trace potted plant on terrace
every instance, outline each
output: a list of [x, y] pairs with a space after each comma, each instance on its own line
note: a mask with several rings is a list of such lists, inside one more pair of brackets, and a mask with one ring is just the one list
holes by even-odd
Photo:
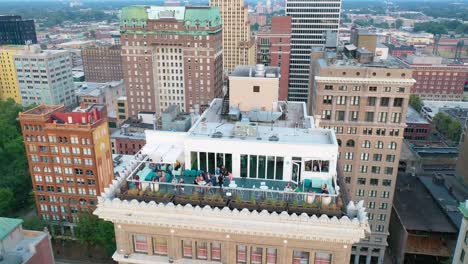
[[239, 196], [236, 196], [235, 199], [231, 200], [229, 207], [232, 209], [242, 210], [242, 209], [246, 208], [251, 211], [255, 210], [259, 210], [258, 209], [257, 203], [254, 197], [251, 198], [250, 201], [242, 200], [243, 199]]
[[219, 194], [215, 194], [209, 195], [211, 194], [207, 194], [205, 195], [204, 195], [202, 200], [201, 201], [202, 206], [208, 205], [214, 208], [215, 207], [222, 208], [226, 206], [228, 200], [223, 197], [223, 196]]
[[197, 192], [193, 192], [191, 195], [181, 194], [174, 196], [173, 202], [176, 204], [187, 205], [185, 204], [190, 204], [194, 206], [202, 204], [201, 203], [200, 198], [201, 200], [200, 194]]
[[299, 203], [298, 201], [293, 201], [288, 204], [288, 213], [292, 214], [293, 213], [299, 215], [303, 213], [305, 213], [311, 216], [318, 213], [318, 206], [314, 203], [309, 203], [303, 202]]
[[279, 212], [286, 211], [286, 202], [272, 199], [265, 199], [265, 200], [259, 203], [259, 209], [262, 210], [266, 210], [269, 212]]

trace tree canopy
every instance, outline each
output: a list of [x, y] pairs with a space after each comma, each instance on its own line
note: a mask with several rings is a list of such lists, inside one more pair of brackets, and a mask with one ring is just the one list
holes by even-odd
[[414, 26], [414, 30], [415, 32], [419, 32], [423, 31], [434, 34], [446, 34], [450, 31], [453, 31], [458, 34], [468, 34], [468, 25], [461, 22], [457, 20], [450, 20], [452, 21], [447, 21], [437, 22], [433, 21], [421, 23], [416, 23]]
[[448, 115], [442, 112], [440, 112], [435, 115], [433, 119], [433, 123], [438, 131], [447, 139], [448, 139], [455, 143], [459, 142], [462, 131], [462, 127], [460, 123], [461, 122], [459, 122]]
[[76, 228], [76, 236], [80, 242], [88, 245], [89, 246], [100, 246], [106, 249], [107, 254], [110, 256], [113, 254], [116, 248], [115, 235], [114, 227], [113, 223], [100, 219], [96, 216], [88, 213], [82, 213], [79, 218]]
[[412, 94], [414, 95], [410, 95], [409, 104], [410, 106], [416, 110], [416, 111], [421, 112], [423, 105], [423, 103], [420, 97], [416, 95]]
[[[0, 216], [8, 216], [12, 211], [23, 207], [28, 204], [28, 200], [31, 189], [31, 180], [29, 174], [27, 159], [23, 142], [20, 126], [17, 120], [18, 114], [23, 108], [12, 100], [0, 100], [0, 131], [2, 131], [2, 135], [0, 138], [0, 170], [2, 174], [0, 178], [0, 187], [2, 190], [0, 193], [0, 199], [2, 203], [6, 207], [0, 210]], [[5, 202], [4, 199], [10, 201], [9, 190], [14, 194], [13, 202]]]

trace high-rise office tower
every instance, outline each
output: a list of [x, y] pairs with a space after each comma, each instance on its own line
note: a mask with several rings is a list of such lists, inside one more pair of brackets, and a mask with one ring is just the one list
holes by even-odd
[[121, 50], [121, 46], [117, 45], [104, 45], [100, 46], [87, 47], [82, 49], [81, 53], [86, 82], [104, 82], [119, 81], [123, 79], [122, 62]]
[[311, 92], [310, 103], [311, 111], [315, 117], [321, 118], [320, 127], [333, 128], [336, 132], [340, 154], [339, 162], [350, 198], [355, 201], [364, 199], [367, 208], [371, 230], [370, 237], [353, 246], [352, 257], [352, 263], [382, 263], [387, 243], [388, 229], [403, 137], [403, 133], [406, 126], [406, 115], [411, 86], [416, 82], [412, 76], [412, 70], [408, 68], [400, 61], [390, 57], [378, 62], [373, 61], [373, 54], [363, 49], [355, 50], [351, 49], [343, 53], [318, 50], [313, 52], [311, 56]]
[[113, 165], [105, 106], [99, 105], [94, 105], [78, 108], [71, 112], [64, 112], [64, 106], [40, 105], [25, 112], [19, 114], [33, 188], [38, 213], [43, 219], [54, 221], [76, 222], [80, 212], [85, 211], [91, 212], [95, 209], [98, 197], [110, 183], [113, 179]]
[[13, 45], [37, 44], [37, 38], [35, 29], [34, 20], [22, 20], [21, 16], [11, 15], [0, 15], [0, 45], [10, 44]]
[[[216, 98], [187, 132], [146, 131], [146, 144], [134, 158], [120, 165], [124, 168], [117, 178], [100, 198], [95, 214], [104, 219], [113, 222], [115, 227], [117, 249], [113, 256], [113, 260], [121, 264], [138, 263], [169, 263], [286, 264], [291, 263], [340, 264], [349, 263], [352, 245], [365, 237], [369, 231], [368, 221], [363, 207], [359, 205], [351, 210], [343, 200], [337, 174], [338, 144], [333, 130], [316, 128], [313, 118], [307, 115], [306, 105], [302, 102], [287, 102], [278, 100], [279, 80], [279, 67], [237, 66], [229, 78], [229, 98]], [[197, 176], [203, 172], [209, 178], [202, 182]], [[229, 175], [224, 181], [221, 174]], [[198, 185], [192, 184], [195, 179]]]
[[22, 50], [13, 55], [16, 70], [16, 74], [21, 94], [21, 101], [24, 106], [28, 106], [34, 104], [49, 104], [58, 105], [63, 104], [67, 107], [71, 107], [75, 106], [77, 100], [74, 94], [74, 87], [72, 69], [72, 61], [70, 52], [63, 50], [43, 50], [37, 45], [28, 45]]
[[24, 46], [6, 45], [4, 46], [0, 46], [0, 99], [5, 100], [9, 98], [13, 99], [16, 103], [21, 104], [21, 95], [18, 83], [13, 55], [17, 53], [23, 49]]
[[223, 84], [222, 75], [222, 65], [223, 61], [221, 16], [218, 7], [138, 6], [123, 7], [121, 18], [121, 37], [124, 77], [126, 85], [128, 109], [131, 116], [135, 116], [141, 111], [155, 112], [159, 116], [169, 105], [178, 105], [182, 111], [189, 111], [199, 106], [208, 104], [214, 97], [221, 97]]
[[222, 37], [224, 68], [229, 72], [233, 71], [236, 66], [241, 65], [251, 65], [255, 64], [255, 41], [251, 34], [250, 26], [248, 18], [248, 7], [244, 4], [244, 0], [210, 0], [210, 6], [218, 6], [221, 13], [223, 32]]
[[340, 20], [341, 0], [314, 0], [310, 1], [296, 0], [286, 0], [286, 14], [292, 18], [292, 26], [291, 49], [290, 61], [289, 88], [288, 99], [291, 101], [298, 101], [307, 102], [309, 93], [309, 73], [311, 48], [316, 47], [322, 47], [325, 43], [325, 33], [328, 31], [337, 32]]

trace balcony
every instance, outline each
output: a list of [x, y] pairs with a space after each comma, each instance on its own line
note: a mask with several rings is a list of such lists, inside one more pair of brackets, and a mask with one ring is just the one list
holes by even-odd
[[337, 194], [337, 187], [331, 182], [328, 188], [329, 194], [323, 193], [320, 186], [313, 186], [306, 181], [289, 187], [287, 181], [263, 179], [255, 179], [240, 177], [233, 177], [230, 181], [227, 176], [221, 188], [218, 183], [204, 182], [200, 185], [192, 184], [199, 172], [194, 174], [189, 170], [180, 173], [164, 168], [165, 174], [164, 179], [158, 177], [152, 163], [144, 162], [137, 166], [123, 182], [116, 194], [120, 200], [136, 200], [141, 202], [172, 203], [176, 205], [208, 206], [221, 209], [225, 207], [240, 210], [246, 208], [250, 210], [274, 212], [279, 213], [286, 212], [299, 215], [305, 213], [310, 216], [315, 215], [324, 215], [341, 217], [343, 215], [342, 208], [343, 202], [340, 194]]

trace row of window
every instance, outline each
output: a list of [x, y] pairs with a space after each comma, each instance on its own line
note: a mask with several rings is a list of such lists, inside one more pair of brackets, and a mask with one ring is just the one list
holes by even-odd
[[[356, 106], [360, 105], [360, 102], [361, 96], [335, 96], [335, 101], [336, 105], [347, 105], [347, 103], [352, 106]], [[324, 95], [322, 100], [323, 104], [328, 105], [332, 105], [333, 103], [334, 96], [330, 95]], [[378, 99], [380, 99], [380, 103], [379, 105], [383, 107], [388, 107], [391, 105], [390, 102], [390, 98], [388, 97], [382, 97]], [[402, 98], [393, 98], [393, 101], [392, 106], [395, 107], [402, 107], [403, 105], [404, 99]], [[367, 97], [367, 106], [376, 106], [377, 98], [378, 97]]]
[[[345, 152], [343, 157], [347, 160], [353, 160], [354, 158], [354, 152]], [[370, 154], [368, 153], [361, 153], [360, 156], [360, 160], [367, 161], [371, 160], [370, 159]], [[386, 156], [386, 161], [389, 162], [394, 162], [395, 160], [395, 155], [389, 154], [387, 155]], [[373, 161], [382, 161], [382, 154], [376, 154], [373, 154]], [[340, 151], [339, 158], [341, 158], [341, 153]]]
[[[380, 174], [381, 172], [381, 167], [379, 166], [371, 166], [371, 173], [376, 174]], [[353, 165], [351, 164], [346, 164], [344, 165], [343, 166], [343, 171], [346, 172], [353, 172]], [[359, 167], [359, 173], [367, 173], [369, 172], [368, 167], [367, 165], [362, 165], [360, 166]], [[384, 170], [384, 174], [387, 175], [393, 175], [394, 169], [391, 167], [385, 167]]]
[[[79, 144], [79, 141], [80, 142], [78, 137], [70, 137], [70, 141], [68, 137], [64, 137], [60, 136], [59, 137], [50, 135], [48, 136], [49, 137], [37, 135], [39, 136], [29, 135], [25, 135], [25, 140], [29, 142], [43, 142], [68, 144], [68, 143], [75, 144]], [[81, 138], [81, 145], [91, 145], [91, 139], [89, 138]], [[31, 126], [29, 124], [28, 129], [28, 130], [33, 131], [41, 131], [39, 130], [31, 130]], [[42, 129], [42, 127], [38, 125], [36, 129]], [[24, 126], [24, 127], [25, 131], [27, 125]]]
[[[403, 87], [393, 87], [381, 87], [381, 92], [390, 92], [395, 91], [399, 93], [404, 93], [406, 89]], [[337, 88], [338, 91], [348, 91], [348, 87], [347, 85], [339, 85]], [[367, 90], [367, 91], [372, 92], [376, 92], [380, 89], [376, 86], [369, 86]], [[325, 85], [323, 89], [329, 91], [333, 90], [336, 88], [332, 85]], [[349, 90], [356, 91], [361, 91], [361, 86], [352, 86]], [[402, 77], [405, 77], [405, 73], [401, 73]], [[346, 75], [348, 73], [344, 72], [343, 71], [342, 75]], [[372, 73], [373, 76], [376, 76], [376, 72]], [[360, 75], [360, 72], [356, 72], [356, 75]], [[388, 76], [392, 75], [389, 73], [387, 73], [387, 77]]]
[[74, 194], [87, 195], [96, 196], [96, 190], [92, 189], [69, 187], [55, 186], [57, 187], [51, 186], [46, 186], [46, 188], [43, 187], [45, 186], [40, 185], [36, 185], [36, 191], [41, 192], [47, 191], [48, 192], [53, 192], [70, 194]]
[[[186, 240], [180, 240], [180, 246], [182, 254], [182, 258], [221, 262], [223, 254], [227, 254], [222, 251], [222, 242], [213, 242]], [[278, 257], [278, 249], [271, 247], [250, 246], [242, 245], [236, 245], [236, 264], [275, 264], [280, 263]], [[151, 250], [153, 254], [157, 255], [168, 256], [169, 252], [168, 248], [169, 242], [169, 238], [163, 236], [149, 238], [144, 235], [133, 235], [133, 248], [134, 252], [146, 254]], [[310, 263], [312, 259], [314, 264], [330, 264], [332, 260], [332, 254], [324, 252], [315, 252], [314, 256], [309, 251], [294, 250], [291, 263], [296, 264]]]
[[[367, 140], [363, 140], [365, 141], [362, 141], [361, 146], [363, 148], [371, 148], [371, 141]], [[377, 149], [383, 149], [384, 147], [384, 142], [379, 140], [380, 141], [376, 141], [375, 144], [374, 148]], [[395, 150], [397, 149], [397, 143], [393, 141], [390, 141], [388, 145], [388, 149]], [[355, 141], [352, 139], [347, 140], [345, 147], [355, 147]], [[342, 146], [342, 142], [341, 139], [338, 139], [337, 141], [339, 146], [341, 147]]]

